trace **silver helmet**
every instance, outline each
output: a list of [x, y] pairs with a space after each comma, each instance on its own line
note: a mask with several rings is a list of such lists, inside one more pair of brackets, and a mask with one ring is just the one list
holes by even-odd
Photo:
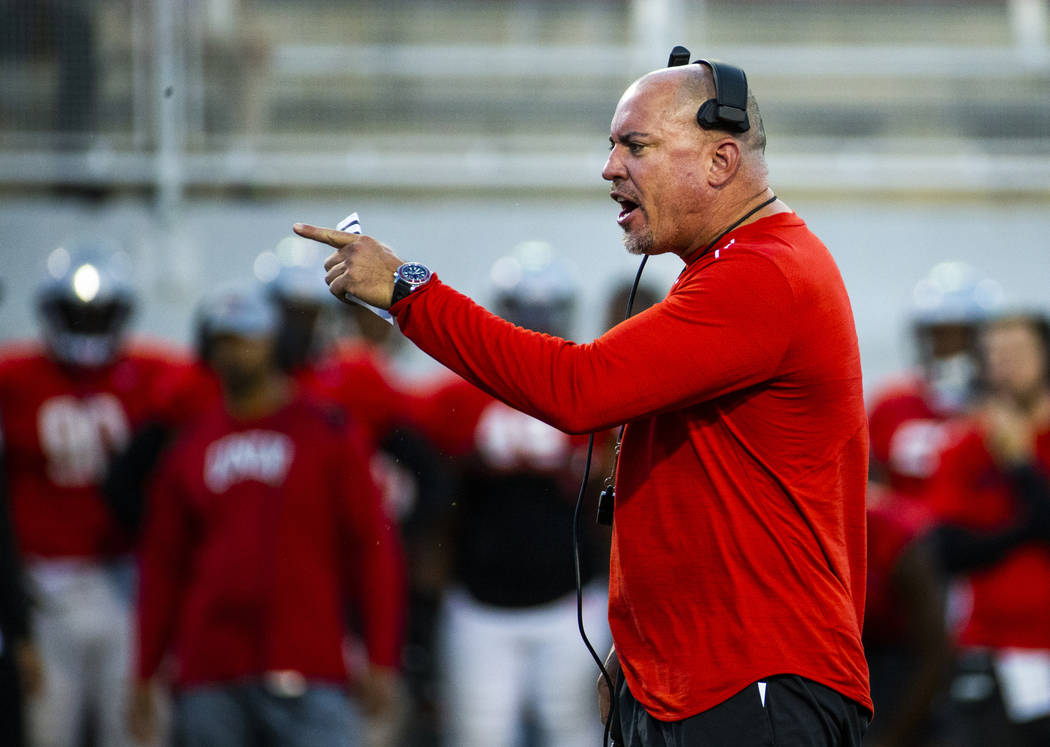
[[277, 360], [282, 369], [293, 372], [309, 364], [325, 346], [325, 309], [336, 304], [325, 283], [324, 252], [317, 243], [295, 236], [288, 236], [279, 241], [273, 249], [260, 253], [254, 263], [255, 276], [265, 285], [267, 295], [275, 306], [279, 318], [276, 347]]
[[135, 294], [130, 280], [129, 259], [114, 242], [103, 239], [77, 241], [57, 248], [47, 258], [47, 274], [37, 290], [36, 301], [45, 343], [53, 357], [60, 362], [81, 367], [101, 367], [113, 362], [119, 354], [127, 326], [135, 306]]
[[552, 247], [543, 241], [527, 241], [518, 245], [511, 254], [498, 259], [494, 264], [490, 274], [495, 293], [495, 310], [500, 316], [520, 326], [536, 331], [563, 337], [570, 335], [578, 289], [571, 266], [557, 257]]
[[947, 261], [935, 264], [913, 289], [911, 315], [912, 328], [924, 377], [937, 409], [949, 413], [961, 411], [970, 401], [975, 393], [977, 371], [976, 334], [979, 325], [1002, 308], [1004, 293], [998, 282], [982, 274], [962, 261]]

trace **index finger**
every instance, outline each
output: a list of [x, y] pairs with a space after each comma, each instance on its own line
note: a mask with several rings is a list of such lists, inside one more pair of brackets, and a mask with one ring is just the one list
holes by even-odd
[[353, 243], [361, 237], [357, 234], [352, 234], [334, 229], [319, 227], [302, 223], [297, 223], [292, 226], [295, 233], [305, 238], [327, 244], [337, 249]]

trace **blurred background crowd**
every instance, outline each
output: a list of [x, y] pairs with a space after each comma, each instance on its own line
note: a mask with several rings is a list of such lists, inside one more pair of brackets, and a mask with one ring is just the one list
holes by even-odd
[[[829, 246], [842, 271], [857, 318], [872, 436], [866, 641], [876, 709], [871, 745], [1050, 745], [1050, 4], [1045, 0], [698, 1], [666, 0], [337, 2], [326, 0], [0, 0], [0, 743], [63, 746], [141, 744], [559, 746], [598, 745], [594, 664], [577, 634], [576, 546], [585, 629], [599, 653], [610, 644], [604, 621], [608, 530], [593, 525], [594, 503], [613, 462], [615, 434], [598, 434], [576, 543], [571, 526], [588, 444], [514, 411], [444, 373], [367, 310], [335, 301], [323, 286], [322, 251], [289, 235], [295, 220], [330, 226], [354, 209], [365, 229], [505, 317], [530, 328], [586, 342], [623, 317], [636, 259], [624, 255], [601, 173], [609, 121], [619, 93], [636, 76], [662, 64], [673, 43], [743, 66], [764, 111], [772, 185]], [[659, 302], [681, 265], [661, 256], [648, 265], [634, 310]]]

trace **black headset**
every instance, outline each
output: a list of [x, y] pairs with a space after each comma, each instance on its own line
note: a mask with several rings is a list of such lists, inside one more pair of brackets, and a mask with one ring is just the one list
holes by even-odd
[[[746, 74], [741, 68], [727, 63], [700, 59], [693, 63], [707, 65], [712, 70], [715, 92], [715, 98], [705, 101], [698, 110], [696, 117], [699, 126], [706, 130], [719, 130], [735, 133], [745, 133], [751, 128], [747, 112], [748, 86]], [[667, 67], [675, 67], [689, 64], [690, 51], [684, 47], [679, 45], [674, 47], [669, 56]]]

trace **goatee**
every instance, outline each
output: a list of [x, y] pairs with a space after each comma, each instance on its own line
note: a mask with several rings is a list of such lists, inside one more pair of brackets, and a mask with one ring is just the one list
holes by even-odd
[[638, 234], [625, 233], [623, 240], [624, 247], [629, 254], [636, 255], [650, 254], [653, 246], [653, 237], [651, 232], [647, 230]]

